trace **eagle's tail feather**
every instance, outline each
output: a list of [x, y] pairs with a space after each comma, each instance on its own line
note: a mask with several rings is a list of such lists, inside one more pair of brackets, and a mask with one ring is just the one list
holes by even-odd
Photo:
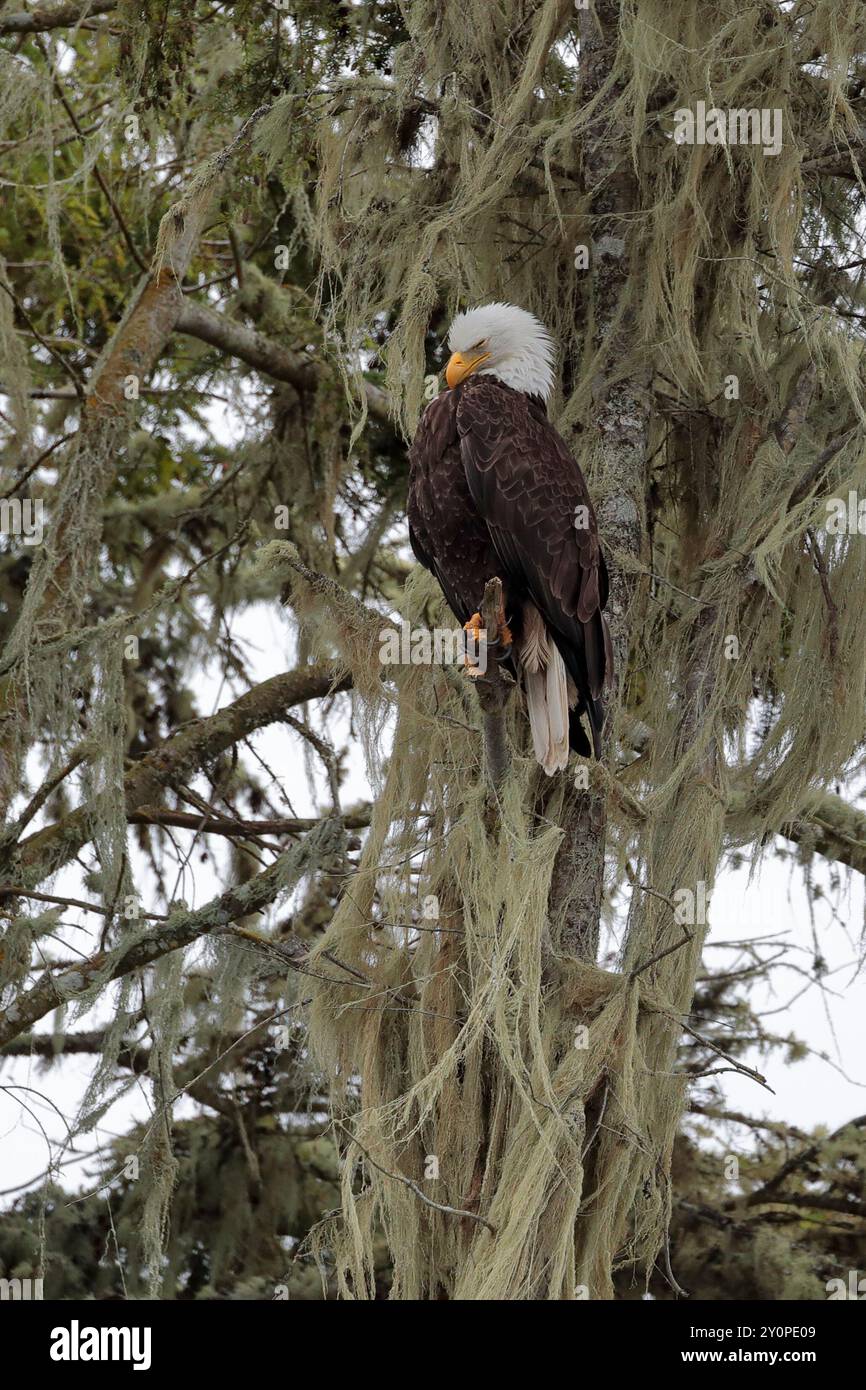
[[550, 637], [543, 619], [534, 605], [527, 603], [524, 607], [523, 638], [519, 654], [521, 667], [523, 671], [531, 733], [536, 758], [549, 776], [567, 765], [569, 754], [569, 683], [564, 661]]

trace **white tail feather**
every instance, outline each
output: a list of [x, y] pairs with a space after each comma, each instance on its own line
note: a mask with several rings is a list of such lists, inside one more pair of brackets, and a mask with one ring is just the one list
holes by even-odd
[[552, 744], [559, 748], [564, 745], [565, 753], [565, 764], [568, 758], [568, 708], [566, 672], [562, 657], [556, 648], [552, 647], [551, 656], [548, 663], [546, 695]]
[[569, 707], [569, 680], [561, 655], [549, 636], [545, 623], [535, 606], [526, 602], [523, 615], [523, 635], [519, 656], [523, 671], [531, 733], [536, 759], [549, 776], [566, 767], [569, 755], [568, 711]]
[[546, 685], [546, 678], [543, 673], [527, 672], [525, 678], [527, 704], [533, 747], [536, 759], [542, 766], [546, 766], [549, 756], [549, 726], [547, 714]]

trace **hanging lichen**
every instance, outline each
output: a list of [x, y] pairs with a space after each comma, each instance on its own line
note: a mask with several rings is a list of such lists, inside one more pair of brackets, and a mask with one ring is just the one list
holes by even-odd
[[[345, 1146], [342, 1225], [329, 1222], [317, 1238], [334, 1249], [345, 1296], [373, 1296], [374, 1236], [380, 1222], [393, 1255], [395, 1297], [551, 1298], [607, 1295], [618, 1259], [651, 1265], [663, 1247], [670, 1210], [669, 1162], [683, 1099], [683, 1080], [669, 1074], [682, 1021], [689, 1010], [707, 922], [683, 930], [671, 910], [671, 895], [686, 885], [711, 889], [726, 835], [725, 811], [735, 786], [750, 787], [740, 823], [758, 845], [819, 787], [843, 771], [861, 739], [866, 668], [859, 605], [827, 597], [855, 592], [861, 559], [849, 536], [809, 541], [825, 515], [823, 496], [866, 483], [861, 341], [799, 265], [809, 237], [844, 248], [844, 203], [806, 182], [807, 149], [843, 144], [857, 123], [843, 86], [863, 37], [857, 17], [820, 3], [791, 37], [786, 18], [735, 6], [624, 5], [613, 63], [593, 100], [581, 102], [564, 43], [565, 6], [485, 6], [473, 16], [419, 0], [400, 6], [411, 38], [398, 53], [393, 84], [362, 77], [339, 82], [321, 126], [317, 227], [332, 312], [350, 341], [380, 313], [396, 316], [386, 348], [388, 386], [408, 430], [421, 409], [427, 329], [433, 312], [484, 299], [511, 299], [536, 312], [554, 333], [571, 381], [556, 411], [604, 515], [616, 502], [617, 476], [603, 467], [593, 420], [600, 391], [640, 371], [652, 395], [653, 545], [640, 557], [610, 548], [610, 562], [630, 575], [643, 622], [638, 671], [624, 688], [612, 733], [626, 744], [635, 715], [654, 731], [649, 753], [629, 782], [636, 819], [622, 794], [608, 801], [615, 863], [630, 844], [644, 891], [634, 890], [621, 966], [615, 974], [555, 954], [547, 934], [548, 889], [558, 844], [558, 791], [540, 814], [533, 767], [518, 757], [491, 830], [480, 773], [476, 712], [445, 676], [396, 673], [399, 713], [386, 779], [358, 870], [321, 945], [371, 981], [367, 993], [317, 984], [312, 1036], [334, 1088], [338, 1135]], [[602, 122], [603, 139], [618, 142], [637, 193], [623, 237], [595, 243], [579, 154]], [[677, 143], [677, 112], [697, 102], [780, 113], [781, 145]], [[575, 251], [583, 242], [591, 258], [628, 256], [631, 268], [600, 344]], [[804, 80], [797, 60], [813, 48], [827, 56], [821, 82]], [[424, 113], [434, 142], [429, 167], [419, 156], [423, 118], [407, 125], [406, 112]], [[772, 713], [760, 739], [749, 731], [756, 695]], [[609, 359], [615, 327], [629, 322], [630, 351]], [[370, 685], [370, 664], [346, 653], [358, 681]], [[265, 133], [276, 149], [280, 106]], [[439, 917], [424, 919], [424, 899], [437, 900]], [[522, 252], [505, 252], [523, 228]]]

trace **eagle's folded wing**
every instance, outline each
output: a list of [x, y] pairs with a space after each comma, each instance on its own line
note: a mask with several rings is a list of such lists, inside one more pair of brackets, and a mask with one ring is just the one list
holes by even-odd
[[478, 378], [462, 393], [456, 413], [462, 460], [470, 493], [491, 534], [495, 548], [509, 579], [525, 586], [552, 631], [581, 693], [599, 700], [606, 675], [610, 676], [610, 652], [602, 611], [607, 598], [607, 575], [599, 544], [596, 519], [582, 472], [539, 404], [493, 380]]

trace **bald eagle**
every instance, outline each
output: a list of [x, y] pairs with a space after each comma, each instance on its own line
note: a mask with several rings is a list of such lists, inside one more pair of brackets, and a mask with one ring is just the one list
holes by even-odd
[[531, 314], [510, 304], [492, 303], [458, 314], [450, 327], [446, 387], [425, 409], [411, 448], [408, 511], [410, 541], [417, 560], [436, 576], [450, 609], [467, 630], [477, 634], [481, 626], [479, 611], [486, 581], [497, 576], [503, 583], [505, 657], [525, 691], [535, 757], [550, 776], [567, 765], [569, 748], [588, 757], [591, 747], [580, 718], [586, 716], [595, 757], [600, 757], [604, 686], [612, 674], [612, 648], [604, 614], [609, 585], [593, 507], [582, 473], [566, 445], [547, 417], [546, 404], [552, 390], [554, 345], [543, 325]]

